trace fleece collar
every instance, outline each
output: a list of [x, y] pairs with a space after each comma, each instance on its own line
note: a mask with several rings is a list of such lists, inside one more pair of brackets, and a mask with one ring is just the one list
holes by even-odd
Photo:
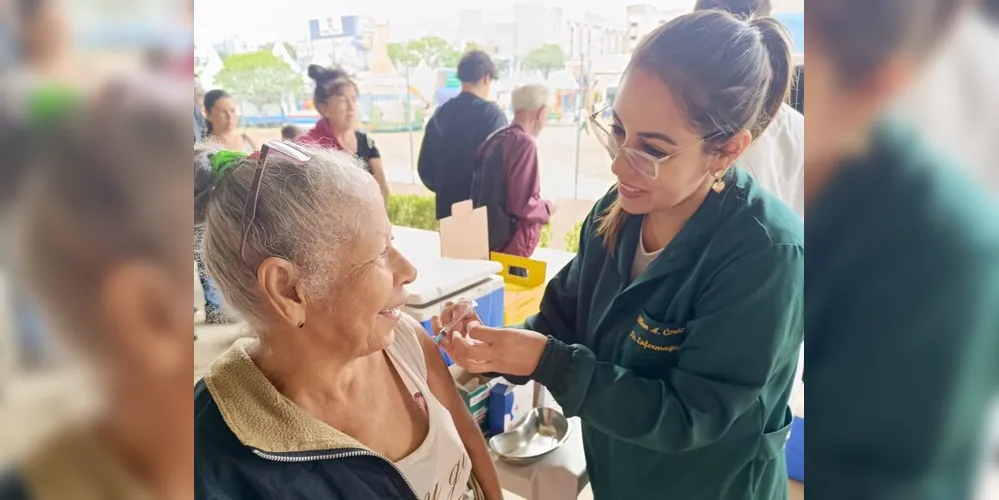
[[308, 414], [278, 391], [252, 361], [247, 350], [253, 339], [240, 339], [210, 366], [209, 373], [204, 377], [205, 383], [229, 428], [245, 446], [273, 453], [291, 453], [325, 451], [341, 449], [369, 449], [358, 441]]
[[20, 463], [18, 469], [21, 474], [30, 497], [36, 500], [62, 500], [70, 498], [77, 500], [152, 500], [150, 492], [130, 475], [122, 462], [94, 435], [92, 430], [82, 425], [67, 428], [52, 438]]

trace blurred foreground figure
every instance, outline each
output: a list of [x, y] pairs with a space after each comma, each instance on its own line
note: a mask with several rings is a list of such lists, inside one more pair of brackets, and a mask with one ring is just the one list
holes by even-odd
[[959, 0], [808, 0], [809, 121], [806, 130], [806, 236], [810, 246], [806, 261], [805, 372], [809, 417], [807, 456], [811, 499], [950, 500], [970, 498], [981, 462], [986, 410], [997, 388], [999, 337], [999, 219], [986, 194], [952, 158], [932, 150], [925, 138], [884, 116], [884, 110], [917, 75], [961, 7]]
[[899, 117], [907, 119], [921, 131], [934, 146], [946, 151], [967, 166], [994, 192], [999, 193], [999, 160], [994, 153], [995, 143], [999, 133], [999, 64], [999, 0], [981, 0], [980, 8], [967, 8], [958, 19], [951, 34], [945, 41], [917, 83], [896, 103]]
[[110, 87], [92, 100], [78, 96], [49, 97], [31, 109], [12, 154], [19, 162], [5, 165], [4, 181], [16, 182], [19, 189], [6, 191], [17, 244], [12, 263], [42, 302], [49, 323], [92, 369], [102, 404], [88, 419], [66, 426], [16, 462], [0, 479], [0, 499], [117, 500], [190, 498], [193, 489], [191, 385], [192, 345], [190, 263], [191, 240], [176, 237], [188, 233], [193, 209], [188, 201], [191, 182], [188, 154], [191, 130], [187, 125], [190, 90], [167, 88], [153, 82], [137, 82]]

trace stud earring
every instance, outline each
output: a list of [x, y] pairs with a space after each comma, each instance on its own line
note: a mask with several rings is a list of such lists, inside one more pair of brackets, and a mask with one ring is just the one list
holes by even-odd
[[301, 322], [299, 322], [297, 326], [299, 328], [303, 328], [305, 326], [305, 322], [303, 321]]
[[720, 172], [716, 172], [714, 176], [715, 180], [711, 186], [712, 190], [717, 193], [721, 193], [725, 189], [726, 185], [723, 179], [725, 172], [721, 170]]

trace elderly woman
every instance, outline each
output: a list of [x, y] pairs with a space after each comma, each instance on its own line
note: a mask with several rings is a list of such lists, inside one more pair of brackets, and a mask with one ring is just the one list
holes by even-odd
[[195, 389], [195, 498], [315, 498], [352, 500], [415, 499], [502, 499], [502, 493], [479, 427], [465, 407], [436, 347], [416, 322], [400, 311], [408, 296], [404, 286], [416, 278], [415, 268], [392, 246], [392, 232], [376, 181], [350, 155], [331, 149], [307, 150], [290, 143], [273, 141], [265, 144], [258, 155], [200, 150], [195, 154], [195, 221], [204, 224], [203, 259], [231, 306], [246, 318], [256, 337], [238, 341], [212, 365]]

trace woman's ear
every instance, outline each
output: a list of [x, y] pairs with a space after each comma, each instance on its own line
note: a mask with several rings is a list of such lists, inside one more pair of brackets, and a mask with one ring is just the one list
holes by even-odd
[[721, 145], [716, 154], [719, 162], [717, 165], [712, 165], [711, 170], [725, 170], [735, 162], [749, 147], [752, 143], [753, 139], [750, 132], [747, 130], [743, 129]]
[[264, 298], [272, 307], [277, 316], [291, 326], [296, 326], [305, 322], [306, 316], [307, 299], [302, 288], [299, 274], [295, 265], [284, 259], [277, 257], [268, 257], [257, 268], [257, 284]]

